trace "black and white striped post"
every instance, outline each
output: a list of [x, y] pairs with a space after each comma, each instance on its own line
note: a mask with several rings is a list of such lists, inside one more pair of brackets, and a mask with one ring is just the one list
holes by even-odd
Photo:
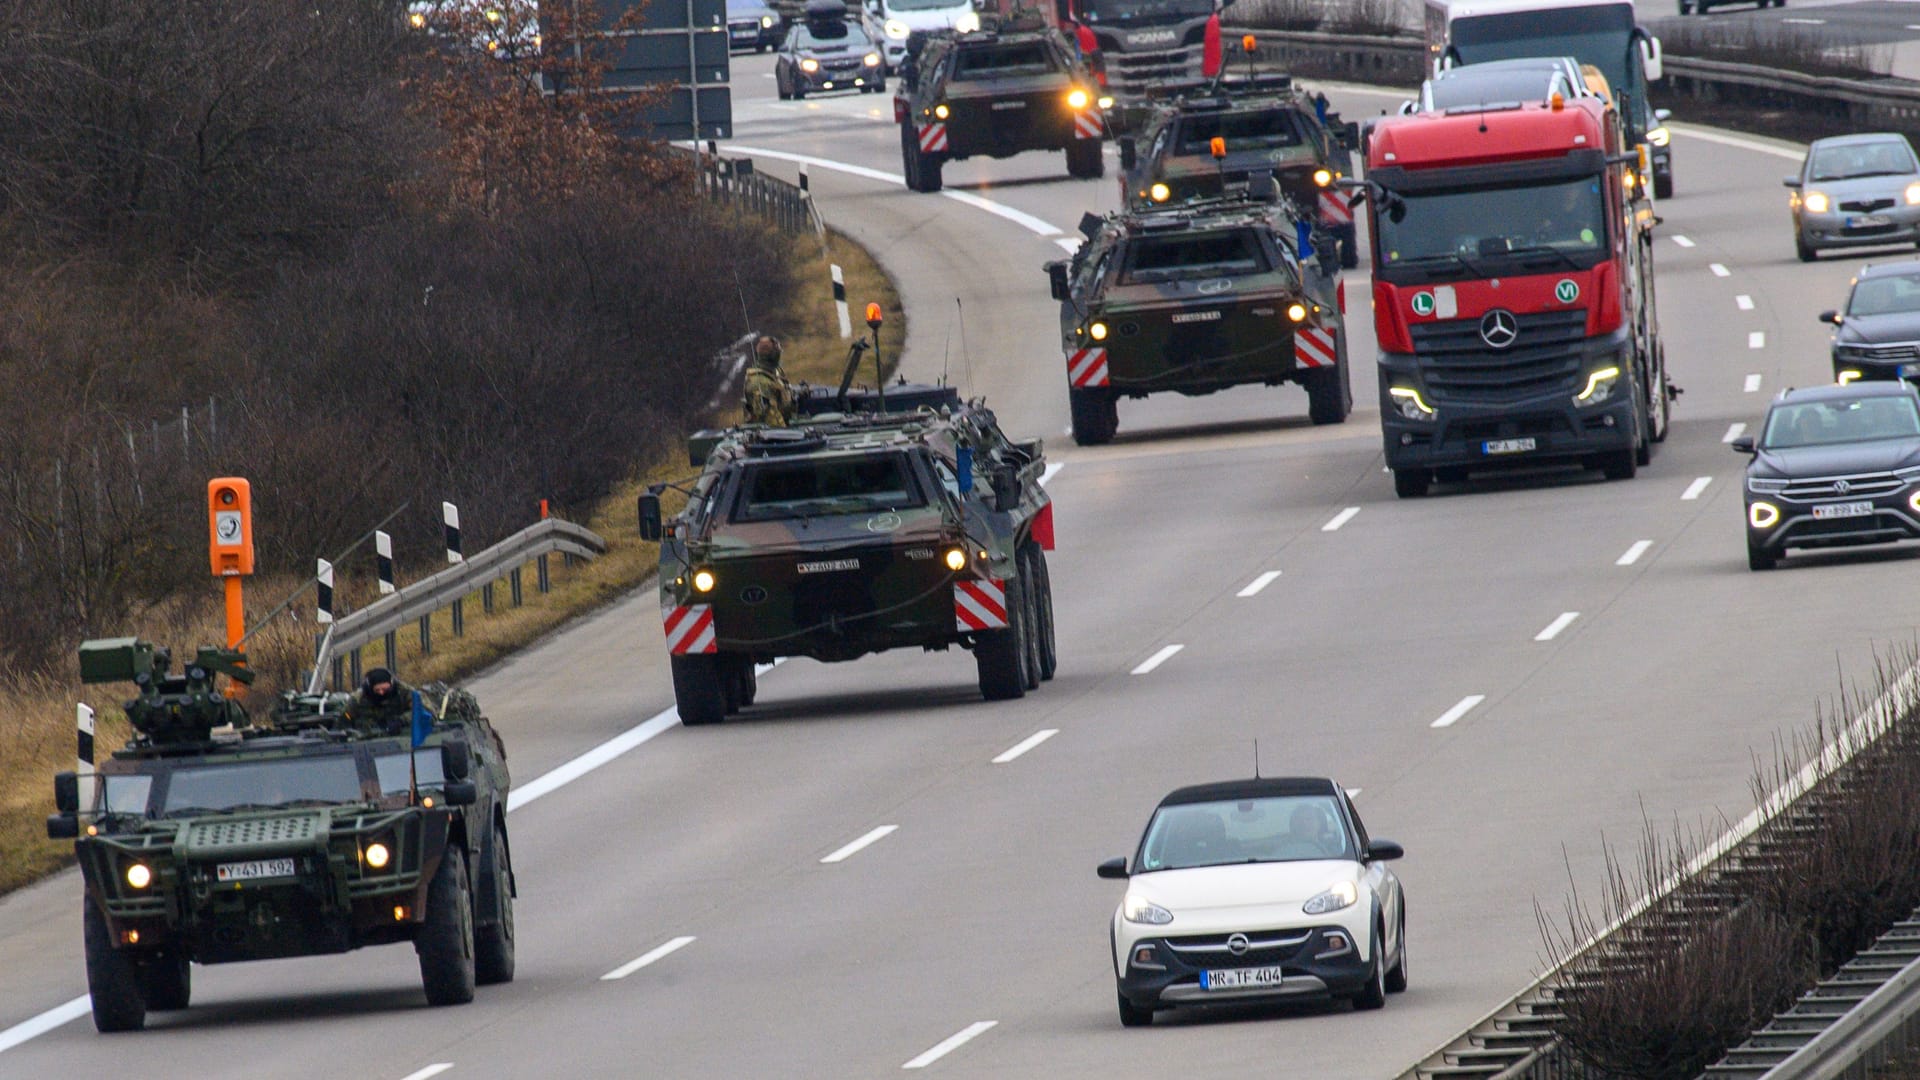
[[381, 595], [389, 595], [395, 591], [394, 569], [391, 536], [383, 531], [376, 531], [374, 536], [378, 579], [378, 590]]
[[844, 340], [851, 337], [852, 331], [842, 268], [837, 264], [830, 264], [832, 287], [832, 293], [839, 325], [840, 337]]
[[79, 778], [78, 791], [82, 810], [92, 807], [93, 793], [90, 789], [93, 783], [94, 761], [95, 711], [85, 703], [78, 703], [76, 710], [77, 744], [76, 774]]
[[[442, 503], [447, 558], [448, 564], [457, 564], [464, 561], [461, 545], [460, 525], [458, 508], [451, 501]], [[464, 635], [464, 619], [463, 600], [456, 597], [451, 606], [452, 631], [456, 637]]]
[[[324, 559], [318, 559], [315, 579], [316, 591], [315, 621], [318, 626], [328, 628], [316, 637], [316, 658], [326, 651], [326, 641], [335, 620], [334, 611], [334, 569], [331, 563]], [[329, 674], [330, 685], [337, 689], [340, 684], [342, 669], [342, 658], [334, 657], [331, 662]]]

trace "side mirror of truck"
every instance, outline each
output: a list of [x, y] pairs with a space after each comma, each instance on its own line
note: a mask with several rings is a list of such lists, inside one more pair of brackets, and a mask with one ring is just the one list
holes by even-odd
[[1339, 140], [1342, 146], [1351, 151], [1357, 151], [1361, 148], [1360, 125], [1356, 122], [1347, 122], [1338, 129]]
[[58, 811], [63, 814], [76, 814], [79, 808], [79, 787], [77, 774], [72, 771], [65, 771], [54, 774], [54, 800]]
[[1068, 262], [1064, 260], [1056, 260], [1046, 264], [1045, 268], [1049, 276], [1052, 298], [1057, 301], [1068, 301], [1070, 294], [1070, 286], [1068, 272]]
[[442, 773], [448, 782], [468, 780], [471, 766], [470, 749], [464, 741], [451, 740], [441, 744]]
[[79, 834], [79, 823], [76, 815], [69, 813], [57, 813], [48, 816], [46, 820], [46, 833], [50, 840], [65, 840], [76, 839]]
[[1124, 136], [1118, 140], [1119, 162], [1123, 170], [1131, 170], [1137, 166], [1137, 145], [1135, 139], [1130, 136]]
[[1749, 435], [1743, 435], [1733, 439], [1730, 445], [1734, 451], [1750, 455], [1757, 453], [1755, 438]]
[[664, 533], [659, 496], [650, 492], [638, 496], [638, 527], [641, 538], [647, 541], [659, 541]]
[[1817, 317], [1819, 322], [1837, 326], [1841, 324], [1842, 320], [1838, 311], [1829, 309], [1821, 312]]

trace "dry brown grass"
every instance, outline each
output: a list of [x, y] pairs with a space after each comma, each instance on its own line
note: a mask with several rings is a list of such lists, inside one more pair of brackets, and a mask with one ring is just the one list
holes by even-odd
[[[420, 656], [417, 628], [399, 631], [397, 668], [409, 682], [455, 679], [478, 670], [643, 583], [657, 568], [657, 546], [639, 540], [635, 525], [635, 500], [646, 483], [688, 475], [685, 460], [676, 449], [656, 468], [621, 485], [602, 500], [586, 524], [609, 542], [605, 556], [570, 566], [559, 556], [550, 557], [551, 592], [539, 594], [531, 564], [523, 571], [524, 605], [512, 608], [505, 585], [495, 589], [495, 612], [485, 616], [478, 591], [465, 600], [465, 636], [453, 636], [450, 610], [434, 616], [431, 655]], [[52, 809], [50, 775], [74, 765], [74, 702], [84, 701], [99, 711], [98, 745], [102, 753], [125, 742], [128, 730], [119, 709], [130, 688], [119, 686], [82, 687], [76, 680], [33, 679], [0, 674], [0, 895], [26, 884], [72, 861], [70, 844], [45, 839], [44, 818]], [[795, 381], [837, 382], [846, 359], [832, 303], [827, 262], [842, 264], [856, 331], [863, 331], [860, 310], [869, 299], [883, 304], [886, 321], [882, 342], [890, 362], [897, 356], [906, 326], [895, 286], [867, 250], [838, 234], [829, 234], [829, 256], [810, 238], [793, 242], [793, 258], [803, 264], [802, 275], [819, 287], [806, 289], [790, 309], [757, 321], [784, 340], [784, 364]], [[251, 662], [262, 676], [249, 700], [258, 716], [279, 689], [289, 686], [312, 655], [311, 597], [297, 580], [260, 578], [248, 583], [249, 620], [260, 619], [289, 592], [302, 591], [295, 613], [276, 618], [248, 643]], [[128, 622], [124, 630], [173, 647], [181, 657], [198, 643], [223, 639], [219, 590], [210, 581], [205, 588], [164, 602]], [[372, 599], [371, 581], [341, 581], [341, 600], [360, 602]], [[377, 641], [362, 653], [365, 667], [384, 663], [383, 648]], [[738, 408], [730, 408], [720, 422], [737, 419]]]

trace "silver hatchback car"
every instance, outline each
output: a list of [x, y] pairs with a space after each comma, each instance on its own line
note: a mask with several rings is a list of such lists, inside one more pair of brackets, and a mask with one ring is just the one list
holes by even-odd
[[1796, 251], [1801, 261], [1812, 261], [1821, 250], [1920, 243], [1920, 163], [1905, 136], [1889, 133], [1828, 137], [1812, 142], [1799, 173], [1786, 178], [1795, 229]]

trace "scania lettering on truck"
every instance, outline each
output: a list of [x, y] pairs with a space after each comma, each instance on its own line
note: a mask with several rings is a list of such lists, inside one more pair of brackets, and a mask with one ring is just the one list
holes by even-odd
[[1373, 249], [1373, 292], [1385, 456], [1400, 497], [1422, 496], [1432, 482], [1463, 483], [1471, 471], [1550, 462], [1599, 469], [1610, 479], [1631, 478], [1666, 434], [1670, 397], [1654, 302], [1651, 205], [1640, 193], [1639, 152], [1622, 150], [1618, 124], [1601, 98], [1580, 98], [1452, 113], [1421, 113], [1378, 120], [1368, 140], [1366, 196]]
[[1653, 111], [1648, 98], [1648, 83], [1662, 78], [1661, 43], [1636, 24], [1634, 5], [1628, 0], [1425, 0], [1424, 25], [1429, 77], [1445, 67], [1516, 58], [1569, 56], [1597, 68], [1617, 96], [1629, 142], [1649, 145], [1655, 196], [1669, 198], [1673, 189], [1670, 134], [1664, 125], [1666, 110]]

